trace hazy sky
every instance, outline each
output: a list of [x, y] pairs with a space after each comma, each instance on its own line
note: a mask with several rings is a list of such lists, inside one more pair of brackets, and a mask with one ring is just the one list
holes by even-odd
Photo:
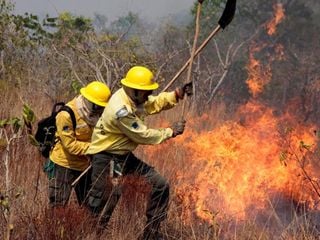
[[162, 17], [180, 12], [184, 12], [189, 13], [191, 6], [195, 0], [12, 0], [15, 4], [16, 8], [15, 12], [22, 14], [26, 12], [43, 15], [47, 13], [52, 16], [56, 16], [58, 12], [69, 11], [74, 14], [92, 17], [94, 13], [105, 14], [110, 22], [120, 16], [124, 16], [130, 11], [134, 13], [138, 13], [142, 18], [147, 17], [147, 20], [154, 21], [160, 17]]

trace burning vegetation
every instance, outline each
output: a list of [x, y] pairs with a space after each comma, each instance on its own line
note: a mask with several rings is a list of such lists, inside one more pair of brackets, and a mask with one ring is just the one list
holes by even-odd
[[[195, 58], [192, 75], [195, 85], [194, 108], [188, 109], [186, 130], [183, 135], [158, 146], [144, 146], [136, 151], [169, 179], [171, 200], [168, 216], [163, 228], [168, 239], [224, 239], [228, 240], [267, 239], [303, 239], [318, 240], [320, 235], [320, 178], [319, 147], [320, 81], [319, 66], [320, 55], [318, 14], [320, 7], [315, 0], [311, 0], [313, 7], [302, 0], [283, 1], [272, 6], [269, 0], [249, 1], [238, 1], [239, 13], [228, 27]], [[190, 44], [186, 41], [193, 34], [191, 27], [187, 29], [166, 24], [148, 44], [152, 32], [138, 16], [131, 13], [125, 18], [121, 18], [108, 29], [100, 15], [100, 32], [95, 30], [90, 19], [65, 13], [56, 18], [47, 18], [43, 27], [35, 15], [15, 16], [5, 2], [0, 0], [0, 29], [2, 34], [0, 41], [0, 89], [2, 93], [2, 106], [0, 110], [0, 152], [3, 160], [0, 164], [0, 238], [5, 235], [14, 239], [132, 239], [140, 234], [144, 225], [145, 199], [150, 190], [145, 182], [139, 181], [133, 176], [125, 179], [124, 193], [107, 229], [99, 237], [95, 232], [95, 223], [86, 210], [76, 205], [74, 195], [67, 208], [52, 212], [48, 209], [47, 179], [42, 171], [43, 163], [35, 147], [31, 147], [25, 127], [20, 119], [22, 104], [31, 108], [39, 120], [50, 111], [54, 102], [66, 101], [75, 95], [81, 86], [93, 79], [106, 82], [115, 91], [118, 87], [119, 81], [129, 66], [137, 64], [146, 65], [157, 71], [157, 80], [163, 87], [190, 56]], [[212, 31], [218, 10], [226, 1], [203, 1], [203, 23], [199, 40]], [[150, 127], [167, 126], [181, 115], [179, 107], [151, 120]], [[141, 36], [144, 31], [147, 36]]]
[[[174, 173], [175, 191], [178, 202], [183, 206], [181, 211], [185, 224], [189, 224], [197, 217], [211, 224], [226, 222], [226, 218], [232, 222], [257, 221], [259, 226], [271, 225], [270, 232], [280, 231], [292, 221], [295, 216], [303, 216], [307, 211], [320, 211], [319, 199], [320, 201], [319, 183], [320, 179], [318, 157], [318, 137], [316, 133], [317, 126], [310, 124], [301, 124], [300, 118], [288, 110], [295, 108], [287, 105], [288, 109], [272, 108], [259, 99], [265, 88], [272, 80], [272, 62], [285, 60], [285, 48], [279, 44], [269, 44], [265, 42], [253, 41], [250, 46], [249, 58], [247, 66], [248, 76], [246, 82], [252, 97], [244, 105], [240, 106], [230, 119], [225, 122], [213, 126], [209, 122], [218, 122], [214, 117], [214, 110], [210, 113], [204, 114], [200, 117], [191, 117], [188, 122], [187, 131], [180, 137], [175, 140], [176, 151], [183, 152], [181, 171]], [[273, 36], [276, 32], [276, 27], [284, 17], [284, 10], [281, 4], [275, 4], [274, 9], [274, 16], [266, 25], [267, 34]], [[161, 152], [169, 152], [173, 145], [170, 143], [157, 149], [150, 147], [147, 151], [149, 158], [155, 158]], [[269, 52], [264, 63], [255, 57], [255, 54], [265, 50], [267, 47]]]

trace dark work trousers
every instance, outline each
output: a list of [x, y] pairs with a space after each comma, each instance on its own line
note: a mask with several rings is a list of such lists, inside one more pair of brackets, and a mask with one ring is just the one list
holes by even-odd
[[136, 157], [131, 153], [124, 155], [117, 155], [102, 152], [91, 156], [92, 164], [92, 187], [89, 193], [89, 206], [92, 212], [97, 215], [101, 214], [100, 219], [100, 224], [106, 225], [109, 220], [116, 205], [121, 195], [121, 184], [112, 184], [112, 180], [110, 177], [110, 162], [114, 161], [114, 165], [120, 166], [122, 175], [135, 174], [144, 177], [151, 186], [152, 187], [147, 205], [146, 213], [147, 219], [147, 226], [156, 230], [158, 229], [160, 222], [166, 218], [169, 198], [169, 185], [166, 179], [158, 173], [155, 169]]
[[[71, 185], [73, 182], [82, 172], [80, 171], [70, 169], [54, 164], [54, 168], [52, 169], [53, 173], [51, 178], [49, 178], [49, 202], [51, 207], [58, 206], [64, 206], [68, 203], [71, 193], [72, 189]], [[91, 173], [89, 170], [85, 175], [81, 177], [79, 181], [74, 187], [79, 205], [83, 204], [85, 200], [91, 184]]]

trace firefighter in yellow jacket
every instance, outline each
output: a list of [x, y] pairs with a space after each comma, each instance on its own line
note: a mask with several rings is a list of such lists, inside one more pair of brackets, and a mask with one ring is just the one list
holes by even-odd
[[[72, 189], [71, 184], [89, 165], [88, 159], [85, 155], [89, 145], [94, 127], [109, 99], [111, 94], [109, 88], [102, 82], [95, 81], [88, 84], [87, 86], [80, 89], [81, 94], [66, 104], [73, 111], [76, 122], [76, 128], [73, 129], [72, 117], [68, 112], [64, 111], [59, 112], [56, 117], [56, 143], [50, 154], [48, 163], [45, 170], [47, 171], [49, 178], [49, 202], [51, 206], [64, 206], [68, 201]], [[75, 190], [78, 202], [82, 204], [90, 187], [90, 176], [84, 175], [75, 186]]]
[[153, 144], [159, 144], [168, 139], [183, 133], [185, 125], [185, 121], [178, 121], [170, 128], [151, 129], [146, 126], [144, 122], [144, 116], [157, 113], [163, 110], [171, 108], [177, 104], [178, 100], [183, 98], [185, 94], [190, 95], [192, 92], [192, 85], [188, 84], [171, 92], [165, 92], [161, 93], [157, 96], [151, 96], [153, 90], [158, 89], [158, 84], [153, 81], [153, 73], [148, 69], [141, 66], [135, 66], [128, 71], [125, 78], [121, 80], [122, 86], [119, 90], [112, 95], [108, 104], [94, 129], [91, 142], [86, 154], [91, 155], [92, 165], [92, 188], [89, 193], [89, 205], [92, 212], [101, 218], [99, 222], [104, 227], [108, 222], [121, 194], [121, 184], [109, 184], [113, 181], [105, 181], [117, 175], [137, 174], [145, 178], [152, 187], [146, 213], [147, 217], [147, 224], [141, 239], [160, 239], [158, 230], [161, 221], [165, 220], [169, 198], [169, 185], [166, 179], [162, 176], [151, 166], [136, 157], [132, 152], [140, 144], [148, 145]]

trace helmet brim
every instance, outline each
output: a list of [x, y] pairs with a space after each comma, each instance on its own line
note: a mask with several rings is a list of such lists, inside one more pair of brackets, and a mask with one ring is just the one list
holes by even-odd
[[88, 100], [93, 103], [102, 107], [104, 107], [108, 104], [105, 102], [99, 101], [96, 99], [92, 98], [90, 94], [87, 93], [86, 88], [81, 88], [80, 91], [81, 95], [85, 97]]
[[159, 84], [155, 82], [149, 85], [141, 85], [135, 84], [131, 82], [127, 81], [125, 78], [121, 80], [121, 84], [125, 86], [133, 89], [142, 90], [154, 90], [158, 89], [159, 85]]

